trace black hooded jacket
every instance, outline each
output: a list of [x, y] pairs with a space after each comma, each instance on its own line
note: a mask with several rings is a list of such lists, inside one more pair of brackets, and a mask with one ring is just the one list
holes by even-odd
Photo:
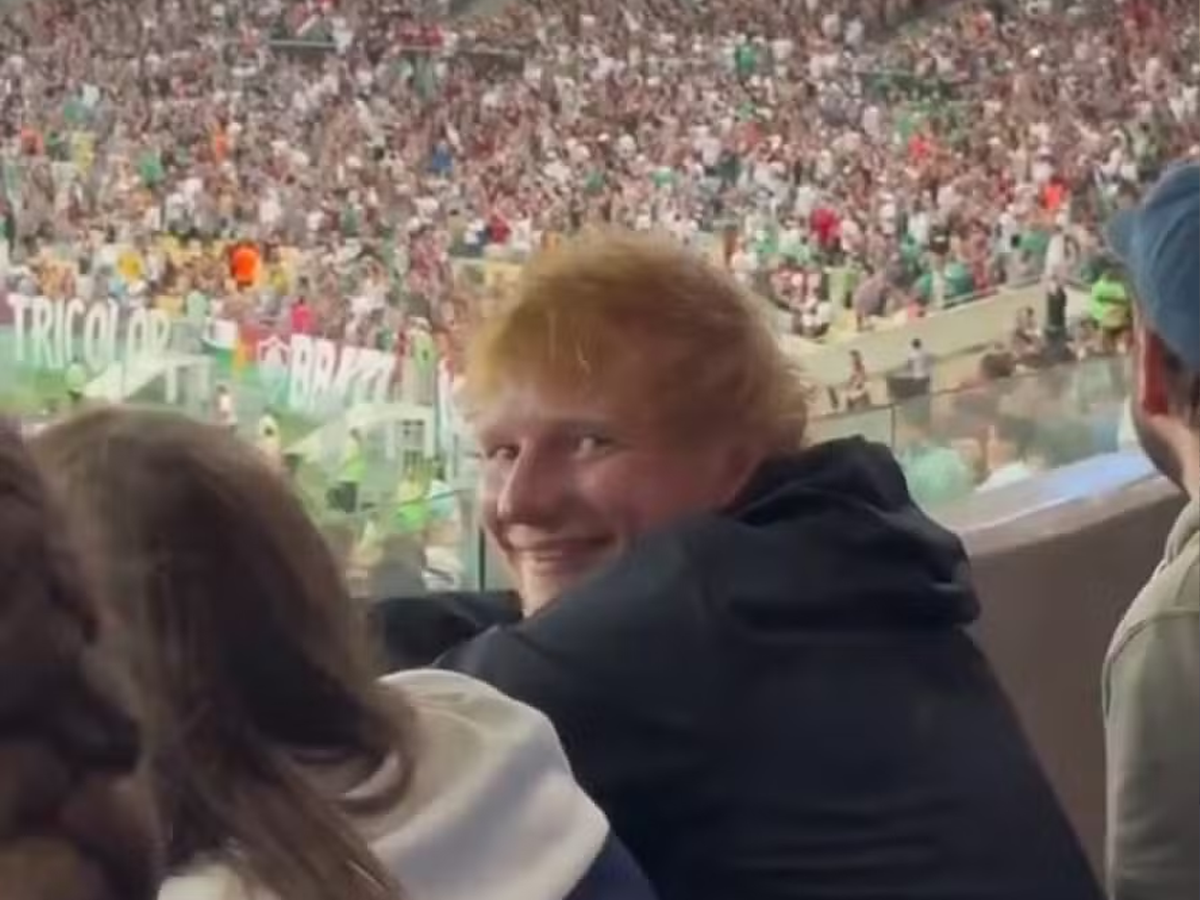
[[728, 512], [690, 519], [646, 538], [610, 567], [539, 613], [517, 624], [493, 628], [449, 653], [440, 664], [477, 676], [546, 713], [557, 727], [580, 783], [593, 795], [665, 900], [1092, 900], [1100, 895], [1085, 858], [985, 660], [963, 629], [979, 613], [961, 543], [912, 505], [900, 470], [884, 448], [851, 438], [766, 464]]

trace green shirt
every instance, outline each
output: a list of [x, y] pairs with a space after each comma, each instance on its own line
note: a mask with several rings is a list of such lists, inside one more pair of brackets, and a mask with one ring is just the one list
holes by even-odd
[[165, 173], [160, 154], [156, 151], [148, 151], [138, 160], [138, 173], [145, 187], [155, 187], [162, 182], [165, 177]]
[[53, 161], [60, 162], [65, 162], [69, 157], [69, 141], [65, 133], [55, 131], [48, 136], [47, 143], [47, 154]]
[[919, 506], [927, 510], [964, 498], [974, 490], [975, 484], [971, 470], [961, 455], [951, 448], [934, 445], [922, 445], [898, 453], [897, 457], [905, 474], [911, 496]]
[[738, 75], [744, 77], [753, 73], [757, 66], [757, 55], [753, 45], [743, 43], [735, 50], [735, 64]]
[[193, 322], [202, 322], [207, 318], [209, 305], [208, 300], [205, 294], [199, 291], [193, 290], [186, 296], [185, 305], [187, 318]]
[[72, 96], [65, 101], [63, 109], [64, 120], [71, 126], [78, 126], [84, 122], [86, 115], [86, 109], [82, 101], [77, 97]]
[[1038, 261], [1044, 259], [1049, 245], [1050, 233], [1039, 229], [1023, 232], [1020, 239], [1020, 250]]
[[1104, 275], [1092, 285], [1089, 298], [1089, 314], [1101, 328], [1118, 329], [1126, 326], [1130, 318], [1130, 301], [1126, 288], [1121, 282]]
[[672, 184], [674, 180], [674, 172], [671, 168], [663, 166], [655, 169], [651, 175], [651, 179], [654, 185], [659, 188], [666, 187]]

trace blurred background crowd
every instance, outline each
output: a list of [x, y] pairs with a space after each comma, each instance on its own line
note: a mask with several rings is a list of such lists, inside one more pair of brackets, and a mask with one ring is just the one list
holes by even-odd
[[[1197, 895], [1197, 587], [1200, 391], [1195, 302], [1200, 154], [1200, 10], [1189, 0], [0, 0], [0, 417], [0, 512], [0, 900], [780, 900], [849, 897], [985, 900], [1180, 900]], [[1191, 496], [1142, 595], [1125, 610], [1163, 512], [1179, 513], [1170, 483]]]
[[[5, 239], [0, 271], [51, 295], [88, 294], [292, 324], [284, 313], [302, 298], [313, 308], [301, 327], [357, 342], [392, 348], [413, 316], [449, 330], [455, 323], [455, 257], [502, 253], [517, 260], [560, 235], [599, 221], [667, 231], [720, 259], [742, 280], [796, 313], [798, 330], [816, 336], [917, 304], [936, 308], [1046, 270], [1066, 276], [1091, 257], [1098, 217], [1126, 200], [1166, 160], [1198, 151], [1196, 10], [1185, 1], [991, 3], [646, 0], [617, 4], [579, 0], [565, 4], [359, 0], [281, 4], [180, 0], [80, 3], [9, 3], [0, 37]], [[253, 247], [233, 272], [229, 249], [241, 241]]]
[[[1110, 292], [1097, 223], [1132, 199], [1167, 160], [1200, 154], [1200, 67], [1194, 57], [1198, 12], [1188, 0], [941, 2], [934, 0], [662, 0], [539, 2], [412, 0], [12, 2], [0, 6], [0, 222], [0, 290], [161, 310], [190, 327], [188, 339], [232, 359], [210, 408], [279, 456], [314, 427], [241, 378], [237, 363], [261, 361], [263, 343], [304, 334], [394, 354], [396, 391], [407, 400], [434, 405], [452, 382], [466, 334], [507, 291], [529, 254], [583, 228], [606, 223], [668, 233], [728, 270], [760, 299], [779, 332], [824, 347], [1030, 284], [1037, 301], [952, 361], [915, 341], [901, 367], [855, 353], [816, 398], [830, 435], [864, 431], [906, 453], [914, 434], [936, 437], [937, 454], [914, 449], [931, 504], [962, 495], [993, 475], [986, 424], [1001, 406], [1022, 426], [1021, 454], [1055, 465], [1120, 442], [1121, 365], [1069, 366], [1038, 381], [1011, 377], [1122, 351], [1123, 298]], [[346, 430], [317, 466], [294, 463], [322, 515], [337, 483], [358, 482], [353, 531], [413, 532], [450, 509], [458, 465], [444, 440], [435, 460], [395, 459], [396, 442]], [[11, 369], [4, 401], [35, 415], [54, 410], [43, 377]], [[1038, 438], [1052, 409], [1073, 434]], [[912, 395], [956, 391], [916, 412], [904, 406]], [[1075, 289], [1093, 295], [1082, 315], [1065, 298]], [[102, 374], [75, 365], [77, 387]]]

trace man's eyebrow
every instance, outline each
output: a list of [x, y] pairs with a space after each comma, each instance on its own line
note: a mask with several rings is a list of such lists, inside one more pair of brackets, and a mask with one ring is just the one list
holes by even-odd
[[611, 421], [603, 418], [573, 417], [563, 419], [553, 420], [550, 424], [558, 430], [566, 431], [574, 433], [593, 431], [613, 431], [613, 425]]

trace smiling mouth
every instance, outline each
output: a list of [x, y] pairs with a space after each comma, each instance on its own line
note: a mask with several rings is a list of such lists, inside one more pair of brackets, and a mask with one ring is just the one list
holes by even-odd
[[535, 564], [552, 566], [556, 565], [573, 564], [592, 558], [600, 551], [607, 547], [610, 542], [606, 539], [596, 538], [550, 542], [515, 549], [515, 555], [522, 559]]

